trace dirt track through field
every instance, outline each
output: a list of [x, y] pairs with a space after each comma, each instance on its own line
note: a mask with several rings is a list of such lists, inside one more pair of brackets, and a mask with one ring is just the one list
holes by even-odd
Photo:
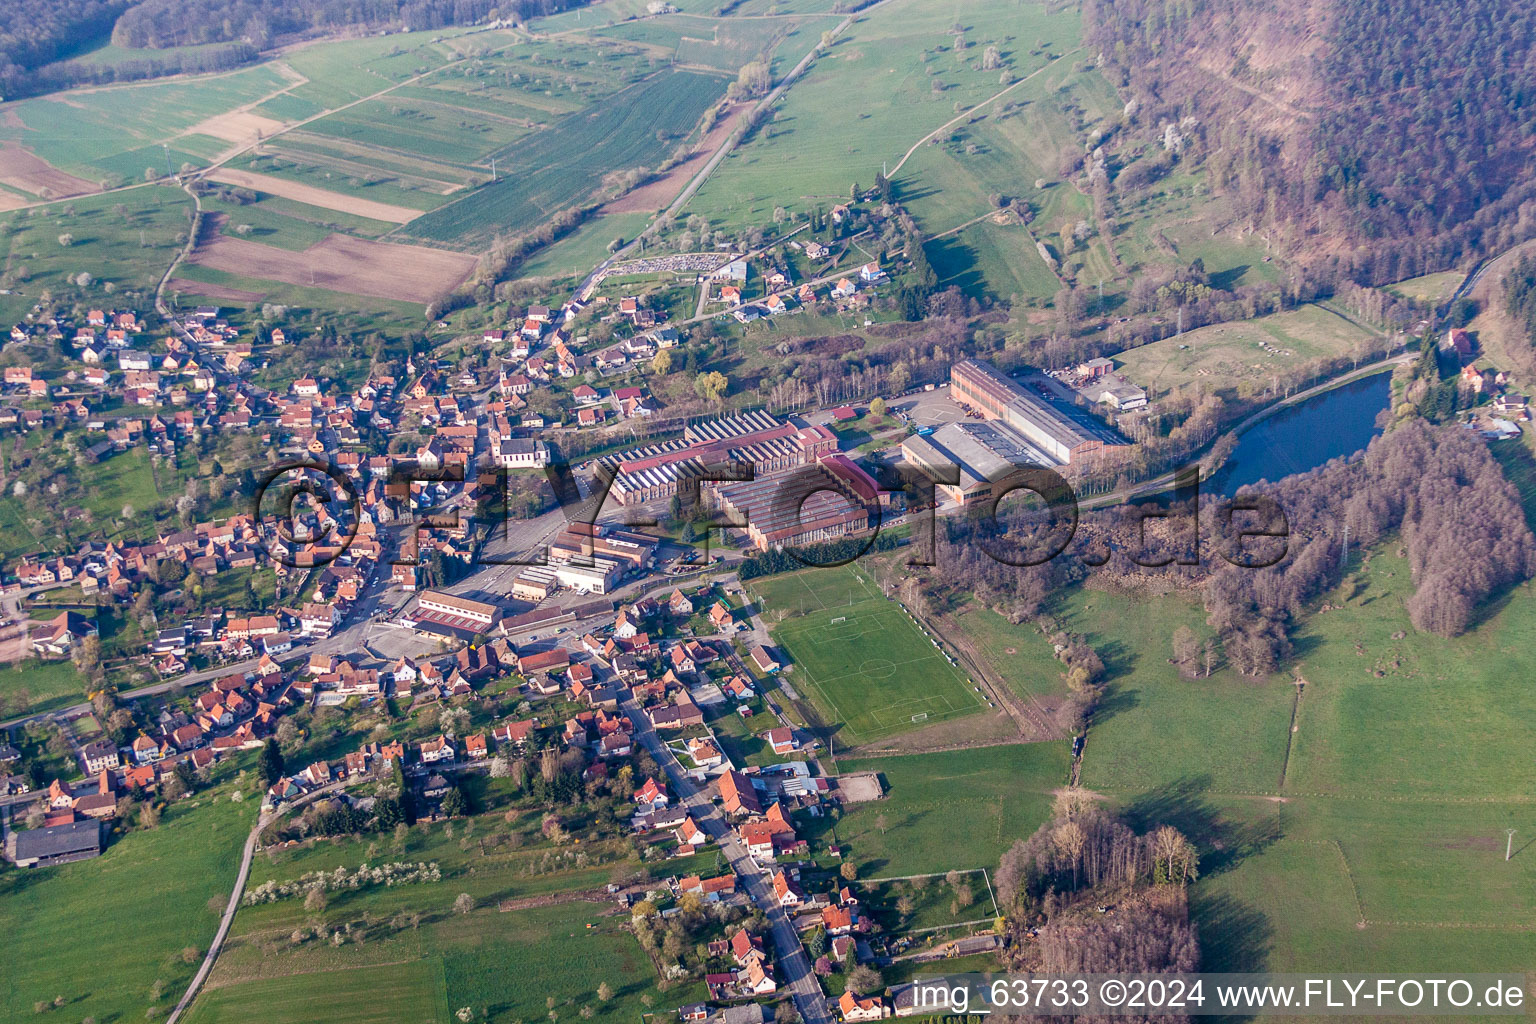
[[0, 182], [45, 199], [65, 197], [99, 190], [97, 184], [60, 171], [17, 143], [4, 141], [0, 146]]
[[289, 199], [309, 205], [393, 223], [405, 223], [420, 215], [421, 211], [405, 207], [346, 195], [268, 175], [226, 168], [220, 168], [206, 176], [211, 180]]
[[424, 304], [457, 286], [477, 263], [473, 256], [425, 247], [375, 242], [334, 234], [302, 251], [288, 250], [221, 235], [215, 224], [190, 257], [190, 262], [244, 277], [263, 279], [363, 296]]
[[166, 288], [171, 291], [240, 303], [259, 301], [265, 297], [264, 293], [214, 284], [210, 284], [182, 278], [172, 278], [166, 282]]

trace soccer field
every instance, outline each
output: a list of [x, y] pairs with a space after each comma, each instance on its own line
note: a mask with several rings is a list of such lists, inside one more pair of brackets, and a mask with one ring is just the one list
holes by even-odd
[[789, 682], [814, 702], [828, 723], [838, 726], [834, 739], [856, 745], [932, 722], [978, 710], [986, 705], [967, 677], [895, 601], [885, 598], [876, 584], [854, 566], [814, 569], [752, 582], [770, 624], [781, 609], [787, 615], [771, 627], [774, 639], [795, 666]]

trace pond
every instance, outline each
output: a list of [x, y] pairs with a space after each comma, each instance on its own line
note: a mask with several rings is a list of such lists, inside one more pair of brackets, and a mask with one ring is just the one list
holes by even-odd
[[1335, 458], [1361, 451], [1381, 430], [1375, 419], [1389, 405], [1391, 372], [1384, 371], [1329, 390], [1297, 404], [1278, 411], [1242, 433], [1227, 462], [1200, 488], [1205, 492], [1231, 496], [1240, 487], [1263, 480], [1275, 481], [1293, 474], [1309, 471]]

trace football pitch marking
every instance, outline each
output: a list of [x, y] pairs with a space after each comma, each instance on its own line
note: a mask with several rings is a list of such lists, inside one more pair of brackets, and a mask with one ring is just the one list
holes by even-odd
[[[849, 692], [862, 690], [861, 698], [880, 691], [882, 683], [905, 671], [930, 676], [923, 668], [938, 660], [945, 664], [935, 672], [951, 676], [963, 691], [968, 680], [904, 608], [889, 599], [856, 570], [850, 568], [843, 573], [858, 583], [832, 588], [836, 596], [825, 596], [802, 575], [795, 578], [807, 597], [796, 601], [793, 590], [780, 600], [791, 617], [775, 629], [778, 640], [793, 656], [797, 643], [823, 651], [830, 645], [866, 644], [872, 651], [890, 649], [883, 639], [894, 627], [883, 619], [883, 614], [902, 614], [908, 619], [899, 628], [914, 629], [935, 648], [903, 663], [877, 656], [865, 659], [855, 667], [844, 664], [842, 673], [819, 678], [801, 658], [794, 657], [799, 669], [797, 683], [811, 692], [860, 742], [875, 739], [906, 727], [983, 708], [985, 702], [966, 690], [964, 699], [946, 692], [902, 697], [876, 707], [864, 707], [851, 719], [831, 696], [840, 683]], [[883, 602], [878, 608], [866, 607], [877, 598]], [[826, 619], [819, 618], [817, 612], [828, 614]]]

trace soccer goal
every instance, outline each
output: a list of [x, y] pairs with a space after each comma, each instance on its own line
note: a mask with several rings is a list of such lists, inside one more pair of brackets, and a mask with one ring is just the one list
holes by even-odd
[[924, 713], [915, 714], [910, 717], [911, 722], [915, 723], [927, 720], [929, 716], [925, 711]]
[[837, 624], [842, 623], [847, 621], [847, 616], [841, 616], [830, 619], [829, 624]]

